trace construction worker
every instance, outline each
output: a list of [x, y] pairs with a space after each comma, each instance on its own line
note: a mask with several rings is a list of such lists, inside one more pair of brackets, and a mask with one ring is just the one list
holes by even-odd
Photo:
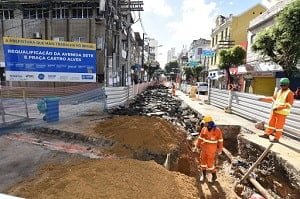
[[216, 155], [220, 155], [222, 153], [223, 147], [223, 137], [222, 132], [215, 124], [211, 116], [204, 116], [202, 120], [203, 124], [204, 122], [204, 127], [201, 131], [197, 141], [196, 146], [200, 151], [200, 166], [202, 170], [202, 174], [199, 181], [203, 182], [206, 177], [206, 172], [207, 170], [211, 172], [212, 174], [212, 182], [215, 182], [217, 178], [215, 165], [215, 161]]
[[174, 82], [172, 84], [172, 95], [175, 96], [176, 92], [176, 86]]
[[294, 102], [294, 96], [293, 92], [289, 89], [289, 86], [290, 82], [288, 78], [281, 78], [280, 80], [280, 84], [281, 90], [280, 88], [278, 92], [274, 92], [274, 93], [273, 97], [261, 98], [258, 100], [268, 102], [273, 102], [272, 111], [269, 121], [268, 126], [267, 126], [263, 135], [260, 135], [260, 137], [269, 139], [270, 134], [275, 136], [275, 138], [269, 141], [272, 141], [270, 142], [278, 143], [280, 138], [281, 138], [286, 118], [289, 114], [291, 110], [291, 108]]

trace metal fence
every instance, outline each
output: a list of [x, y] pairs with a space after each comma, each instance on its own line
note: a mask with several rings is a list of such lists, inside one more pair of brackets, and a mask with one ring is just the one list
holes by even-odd
[[[60, 121], [79, 115], [88, 110], [97, 110], [104, 109], [105, 95], [104, 89], [99, 84], [92, 83], [88, 84], [82, 84], [77, 86], [59, 87], [0, 87], [0, 128], [17, 126], [20, 122], [29, 121], [36, 121], [36, 124], [43, 124], [45, 119], [44, 115], [57, 113]], [[39, 109], [39, 104], [49, 97], [56, 97], [59, 103], [57, 107], [48, 106], [46, 112], [41, 113]]]
[[228, 107], [229, 99], [229, 91], [227, 90], [221, 90], [212, 88], [209, 90], [209, 94], [208, 99], [209, 100], [211, 104], [215, 106], [223, 109], [227, 107]]
[[129, 87], [106, 87], [105, 90], [106, 99], [105, 108], [107, 109], [111, 109], [115, 107], [125, 105], [129, 100], [133, 98], [138, 94], [139, 94], [145, 90], [148, 86], [153, 86], [154, 84], [154, 82], [146, 82], [144, 83], [133, 85]]
[[[231, 110], [232, 113], [239, 115], [247, 119], [257, 122], [261, 121], [268, 122], [271, 111], [271, 104], [269, 103], [258, 101], [259, 98], [263, 97], [263, 96], [251, 94], [237, 92], [217, 89], [211, 88], [209, 92], [209, 100], [210, 104], [223, 109]], [[295, 101], [294, 105], [293, 105], [291, 113], [287, 118], [286, 124], [284, 130], [285, 133], [300, 140], [300, 101]]]

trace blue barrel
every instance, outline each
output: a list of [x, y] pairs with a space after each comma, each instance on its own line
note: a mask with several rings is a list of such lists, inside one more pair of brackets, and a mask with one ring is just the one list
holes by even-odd
[[46, 112], [45, 116], [46, 122], [55, 122], [59, 121], [59, 98], [57, 97], [45, 97], [44, 100], [46, 104], [47, 109]]

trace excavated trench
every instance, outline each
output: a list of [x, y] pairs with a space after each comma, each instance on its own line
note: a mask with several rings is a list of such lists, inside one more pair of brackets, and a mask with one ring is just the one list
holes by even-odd
[[[183, 133], [180, 144], [171, 150], [163, 153], [145, 149], [136, 150], [127, 144], [123, 144], [121, 148], [132, 152], [131, 158], [139, 160], [153, 160], [158, 163], [165, 166], [168, 170], [177, 171], [186, 175], [198, 177], [198, 167], [197, 162], [198, 154], [192, 152], [193, 142], [196, 139], [197, 127], [201, 114], [195, 112], [182, 102], [171, 97], [166, 88], [162, 86], [158, 87], [153, 87], [136, 97], [134, 101], [127, 107], [120, 107], [109, 112], [115, 117], [124, 115], [135, 116], [146, 116], [162, 118], [170, 122]], [[237, 180], [241, 178], [242, 174], [239, 170], [247, 170], [257, 159], [264, 150], [264, 148], [244, 138], [242, 133], [250, 133], [247, 129], [236, 126], [223, 125], [219, 127], [223, 130], [224, 142], [224, 146], [229, 153], [230, 158], [227, 154], [223, 153], [220, 158], [217, 165], [229, 175]], [[300, 190], [299, 183], [295, 177], [296, 173], [290, 165], [277, 157], [275, 153], [269, 153], [263, 160], [256, 170], [254, 170], [253, 175], [260, 184], [275, 198], [280, 198], [297, 199], [300, 195]], [[116, 141], [113, 140], [75, 134], [70, 132], [51, 129], [46, 129], [34, 128], [29, 131], [36, 133], [52, 134], [67, 140], [79, 140], [84, 143], [100, 146], [107, 148], [113, 147]], [[242, 187], [242, 191], [238, 191], [238, 195], [242, 198], [249, 198], [254, 192], [258, 192], [250, 183], [246, 182]]]
[[[171, 170], [180, 172], [190, 176], [198, 176], [197, 161], [196, 163], [197, 155], [191, 151], [195, 136], [193, 136], [197, 131], [196, 127], [201, 114], [195, 112], [183, 103], [177, 100], [165, 99], [166, 100], [159, 99], [158, 104], [154, 106], [153, 97], [154, 93], [148, 90], [137, 98], [128, 108], [122, 108], [113, 110], [112, 114], [120, 114], [158, 116], [163, 118], [184, 129], [186, 133], [187, 139], [178, 150], [173, 151], [167, 156], [163, 155], [165, 158], [164, 162], [165, 166], [169, 159], [170, 165], [166, 166]], [[254, 171], [251, 175], [275, 198], [281, 198], [296, 199], [300, 197], [300, 188], [296, 178], [297, 173], [295, 169], [281, 158], [277, 157], [275, 153], [269, 152], [268, 154]], [[224, 142], [224, 146], [229, 153], [231, 159], [223, 153], [218, 164], [221, 165], [226, 162], [230, 162], [229, 168], [222, 168], [231, 171], [227, 173], [238, 181], [243, 175], [240, 170], [246, 171], [258, 158], [263, 152], [266, 149], [248, 140], [243, 137], [243, 133], [252, 133], [247, 129], [239, 126], [227, 125], [218, 126], [223, 130]], [[259, 193], [251, 183], [247, 182], [243, 185], [243, 191], [237, 194], [242, 198], [250, 198], [253, 193]], [[161, 155], [152, 155], [155, 161], [162, 165], [162, 159]], [[168, 106], [162, 106], [164, 101]], [[155, 107], [149, 109], [149, 104]]]
[[[298, 199], [300, 195], [299, 183], [296, 179], [297, 172], [288, 163], [277, 157], [275, 153], [269, 152], [268, 154], [254, 171], [251, 175], [253, 177], [268, 191], [273, 198]], [[244, 173], [241, 173], [241, 170], [246, 171], [255, 162], [265, 149], [261, 146], [251, 142], [243, 137], [242, 134], [247, 129], [244, 129], [239, 126], [218, 126], [223, 130], [224, 136], [224, 146], [228, 154], [229, 151], [230, 158], [223, 153], [221, 156], [218, 163], [220, 165], [230, 162], [228, 168], [223, 168], [221, 169], [226, 170], [228, 175], [230, 175], [236, 179], [236, 181], [240, 180]], [[180, 172], [190, 176], [198, 177], [197, 164], [195, 160], [195, 155], [188, 150], [184, 151], [178, 154], [171, 154], [170, 169], [171, 170]], [[241, 198], [250, 198], [252, 194], [260, 192], [249, 182], [245, 182], [242, 186], [243, 190], [241, 191], [236, 190]], [[191, 143], [185, 143], [184, 148], [190, 149], [188, 148]]]
[[[300, 197], [300, 185], [298, 180], [296, 177], [298, 174], [295, 168], [285, 160], [279, 157], [275, 153], [271, 151], [267, 155], [258, 166], [256, 170], [254, 170], [253, 175], [255, 179], [275, 198], [296, 199]], [[244, 138], [242, 134], [237, 136], [238, 143], [237, 147], [239, 157], [237, 159], [233, 164], [233, 168], [240, 166], [246, 169], [250, 167], [251, 164], [255, 162], [265, 149], [265, 148]], [[248, 189], [246, 186], [245, 189], [246, 190], [253, 187], [248, 184]], [[242, 133], [246, 129], [242, 129]]]

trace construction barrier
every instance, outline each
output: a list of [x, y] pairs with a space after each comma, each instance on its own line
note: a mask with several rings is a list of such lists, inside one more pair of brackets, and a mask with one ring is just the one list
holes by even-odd
[[211, 104], [222, 109], [225, 109], [228, 105], [229, 95], [229, 91], [227, 90], [223, 90], [211, 88], [209, 90], [209, 97], [208, 95], [209, 103]]
[[197, 86], [192, 86], [190, 92], [189, 97], [192, 98], [196, 98], [197, 90]]
[[[271, 113], [271, 108], [272, 104], [264, 102], [259, 101], [258, 99], [265, 96], [257, 95], [232, 91], [209, 88], [209, 103], [215, 106], [226, 110], [230, 110], [232, 113], [253, 121], [256, 122], [264, 121], [267, 124]], [[287, 118], [286, 124], [284, 130], [285, 133], [295, 138], [300, 139], [300, 101], [296, 100], [292, 108], [291, 114]]]
[[[82, 114], [87, 110], [91, 110], [96, 107], [103, 110], [105, 95], [104, 90], [100, 84], [92, 83], [87, 84], [81, 84], [76, 86], [62, 87], [8, 87], [4, 86], [0, 87], [0, 128], [11, 127], [15, 126], [22, 122], [28, 121], [32, 119], [40, 120], [41, 125], [44, 121], [44, 114], [48, 114], [48, 119], [58, 121], [58, 114], [59, 116], [59, 121]], [[59, 101], [56, 106], [48, 106], [47, 111], [42, 112], [39, 109], [41, 104], [40, 102], [49, 97], [58, 97]], [[51, 117], [54, 116], [54, 119]]]
[[105, 93], [106, 97], [105, 108], [108, 109], [112, 109], [112, 108], [125, 105], [129, 100], [134, 98], [137, 95], [143, 92], [149, 86], [153, 86], [155, 82], [146, 82], [138, 84], [137, 84], [127, 87], [105, 87]]

